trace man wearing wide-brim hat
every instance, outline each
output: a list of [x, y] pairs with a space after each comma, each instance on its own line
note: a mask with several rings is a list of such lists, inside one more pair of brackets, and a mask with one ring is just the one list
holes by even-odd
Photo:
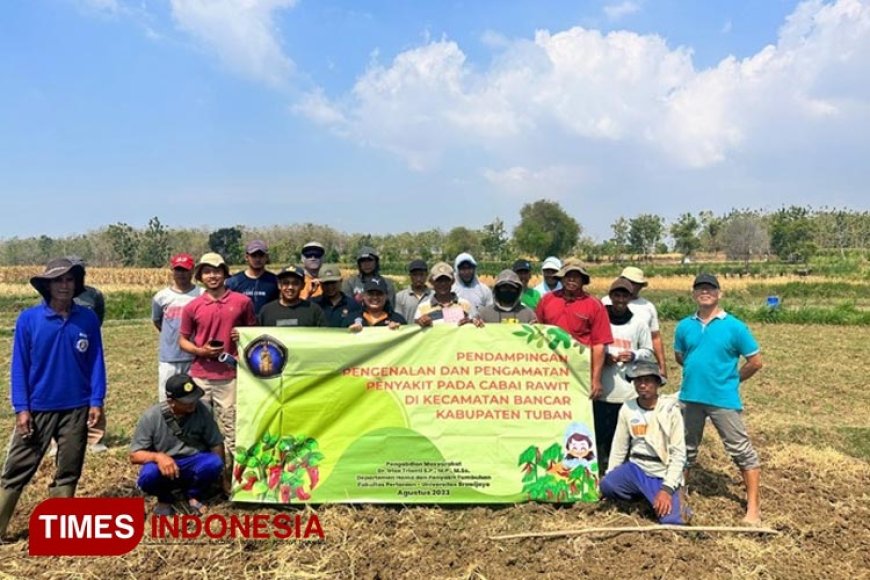
[[597, 399], [602, 390], [601, 375], [604, 364], [605, 346], [613, 341], [607, 312], [599, 299], [585, 292], [584, 287], [589, 284], [591, 278], [588, 272], [580, 261], [574, 258], [567, 258], [556, 276], [561, 279], [562, 288], [544, 295], [536, 308], [536, 315], [540, 323], [558, 326], [568, 332], [576, 340], [591, 349], [591, 387], [590, 398]]
[[89, 309], [75, 304], [73, 299], [84, 290], [84, 272], [81, 266], [62, 258], [51, 260], [46, 266], [44, 272], [31, 278], [31, 283], [45, 301], [23, 311], [16, 322], [11, 363], [11, 398], [16, 420], [0, 483], [0, 536], [4, 535], [22, 490], [33, 477], [52, 439], [58, 442], [55, 477], [49, 485], [49, 497], [73, 497], [81, 474], [86, 448], [88, 427], [96, 424], [102, 415], [106, 386], [106, 377], [99, 321], [95, 313]]
[[236, 388], [237, 327], [256, 326], [257, 322], [252, 301], [247, 296], [229, 289], [225, 284], [229, 271], [221, 254], [210, 252], [203, 255], [194, 269], [194, 277], [203, 285], [204, 293], [186, 304], [183, 309], [179, 335], [179, 348], [195, 356], [188, 372], [205, 391], [205, 403], [211, 406], [225, 440], [230, 459], [234, 450], [235, 434]]

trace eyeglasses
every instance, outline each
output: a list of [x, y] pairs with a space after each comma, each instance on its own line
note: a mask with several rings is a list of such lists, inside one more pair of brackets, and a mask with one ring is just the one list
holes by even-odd
[[310, 259], [315, 258], [320, 259], [323, 255], [323, 253], [319, 252], [307, 252], [302, 254], [304, 258]]

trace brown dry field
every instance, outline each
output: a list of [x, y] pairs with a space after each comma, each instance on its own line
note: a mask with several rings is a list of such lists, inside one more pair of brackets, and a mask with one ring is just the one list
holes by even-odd
[[[107, 293], [124, 291], [131, 292], [156, 291], [171, 283], [171, 271], [167, 268], [111, 268], [89, 267], [87, 271], [87, 282]], [[29, 295], [33, 292], [28, 282], [30, 277], [43, 271], [43, 266], [0, 266], [0, 296], [12, 296]], [[787, 275], [783, 276], [730, 278], [725, 285], [730, 292], [745, 290], [748, 285], [773, 285], [791, 282], [819, 283], [830, 282], [831, 278], [816, 276], [804, 276]], [[671, 291], [688, 292], [693, 276], [660, 276], [650, 278], [650, 288], [659, 291]], [[593, 277], [589, 290], [597, 295], [602, 295], [606, 293], [612, 281], [611, 277]], [[483, 283], [492, 286], [495, 280], [495, 276], [483, 275], [479, 277]], [[405, 285], [407, 284], [407, 276], [387, 276]], [[353, 276], [357, 271], [343, 267], [342, 272], [344, 277]], [[542, 279], [540, 275], [532, 276], [531, 285], [538, 285]], [[274, 271], [280, 269], [276, 264], [269, 267]], [[238, 271], [243, 267], [235, 266], [232, 271]]]
[[[639, 503], [560, 506], [529, 504], [499, 507], [453, 506], [394, 507], [333, 505], [298, 509], [317, 511], [326, 536], [322, 541], [240, 541], [202, 545], [176, 544], [142, 544], [127, 556], [108, 558], [27, 558], [26, 515], [44, 498], [53, 467], [47, 460], [25, 493], [10, 527], [12, 541], [0, 547], [0, 576], [40, 578], [164, 577], [409, 578], [570, 578], [583, 575], [592, 577], [721, 578], [870, 578], [870, 390], [860, 386], [866, 363], [867, 329], [860, 327], [753, 325], [764, 351], [765, 369], [744, 387], [748, 427], [763, 460], [762, 490], [764, 524], [781, 532], [776, 536], [668, 532], [611, 534], [548, 539], [492, 540], [490, 536], [520, 532], [651, 524], [651, 511]], [[145, 322], [108, 323], [104, 330], [110, 385], [107, 407], [110, 452], [88, 456], [79, 492], [88, 496], [134, 496], [136, 470], [128, 464], [126, 447], [138, 414], [152, 402], [156, 377], [156, 333]], [[743, 511], [742, 487], [713, 430], [708, 428], [698, 468], [690, 477], [693, 525], [738, 526]], [[10, 328], [0, 330], [0, 363], [8, 384]], [[4, 434], [12, 428], [12, 413], [5, 405], [0, 420]], [[226, 504], [212, 506], [219, 512], [252, 512]], [[668, 347], [674, 326], [668, 323], [663, 332]], [[679, 376], [672, 376], [670, 391]], [[672, 375], [678, 374], [671, 360]]]

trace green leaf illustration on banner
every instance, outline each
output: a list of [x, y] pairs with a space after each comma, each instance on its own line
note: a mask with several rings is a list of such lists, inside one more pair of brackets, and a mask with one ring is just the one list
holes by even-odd
[[282, 436], [266, 432], [257, 443], [249, 449], [238, 447], [235, 454], [236, 465], [234, 471], [233, 494], [243, 498], [248, 494], [254, 498], [264, 501], [268, 500], [279, 503], [289, 503], [293, 498], [304, 501], [310, 498], [310, 492], [317, 487], [319, 480], [318, 464], [324, 459], [323, 453], [317, 451], [317, 442], [313, 438], [307, 437]]
[[512, 334], [525, 340], [528, 345], [536, 340], [536, 346], [540, 347], [544, 344], [547, 344], [548, 348], [554, 352], [558, 352], [560, 348], [566, 351], [574, 346], [581, 355], [585, 351], [585, 347], [581, 344], [573, 339], [569, 333], [563, 329], [558, 327], [547, 327], [545, 331], [540, 325], [531, 325], [523, 324], [520, 330], [513, 332]]

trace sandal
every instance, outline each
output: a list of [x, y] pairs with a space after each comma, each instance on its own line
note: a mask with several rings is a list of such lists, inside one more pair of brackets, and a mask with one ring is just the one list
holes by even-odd
[[191, 515], [198, 515], [200, 516], [206, 513], [208, 510], [207, 506], [202, 503], [198, 500], [194, 498], [189, 498], [188, 502], [188, 506], [190, 510]]
[[167, 504], [157, 503], [153, 509], [152, 514], [158, 516], [170, 516], [174, 514], [175, 510], [171, 504]]

